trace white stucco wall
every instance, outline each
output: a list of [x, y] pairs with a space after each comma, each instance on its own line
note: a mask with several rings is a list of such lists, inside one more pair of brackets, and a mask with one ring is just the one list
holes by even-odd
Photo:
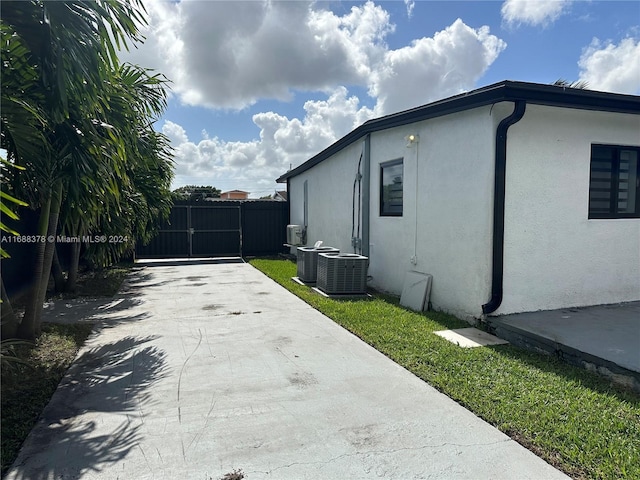
[[588, 219], [588, 204], [591, 143], [640, 146], [640, 116], [529, 105], [523, 119], [509, 129], [508, 140], [505, 221], [504, 298], [496, 314], [541, 310], [640, 300], [640, 219]]
[[332, 157], [322, 162], [310, 170], [290, 179], [289, 194], [291, 224], [304, 225], [304, 182], [308, 181], [308, 216], [307, 245], [313, 245], [317, 240], [322, 240], [324, 245], [340, 248], [341, 252], [354, 252], [351, 245], [352, 207], [352, 201], [353, 183], [357, 173], [358, 163], [362, 149], [362, 141], [357, 141]]
[[[490, 288], [492, 204], [493, 190], [494, 124], [511, 112], [511, 103], [505, 106], [485, 107], [449, 115], [411, 125], [374, 133], [371, 137], [371, 259], [369, 273], [372, 277], [371, 285], [400, 295], [406, 271], [413, 270], [433, 275], [431, 301], [434, 308], [450, 312], [465, 318], [481, 316], [481, 304], [488, 302]], [[379, 211], [380, 179], [380, 164], [400, 157], [404, 157], [404, 208], [402, 217], [383, 217]], [[419, 134], [419, 144], [407, 147], [405, 137], [409, 134]]]
[[[370, 201], [370, 285], [378, 289], [397, 294], [401, 293], [406, 271], [413, 270], [433, 275], [431, 302], [434, 307], [466, 318], [481, 315], [481, 305], [488, 300], [490, 288], [494, 139], [495, 124], [511, 112], [512, 104], [471, 110], [371, 134]], [[308, 229], [307, 244], [312, 245], [317, 239], [346, 251], [354, 251], [351, 245], [352, 191], [363, 141], [358, 141], [339, 153], [290, 180], [291, 223], [302, 224], [304, 216], [304, 181], [308, 181]], [[380, 164], [398, 158], [404, 159], [403, 215], [399, 217], [380, 216]], [[409, 147], [405, 138], [408, 134], [419, 134], [419, 142]]]
[[[504, 301], [495, 314], [501, 314], [636, 300], [640, 299], [640, 219], [588, 220], [589, 167], [591, 143], [640, 145], [640, 118], [636, 116], [528, 105], [524, 118], [508, 131], [505, 227]], [[513, 111], [513, 103], [503, 103], [449, 115], [371, 134], [370, 201], [370, 286], [400, 295], [406, 271], [413, 270], [433, 275], [431, 299], [433, 307], [469, 319], [481, 316], [481, 306], [489, 300], [491, 285], [495, 133], [498, 123]], [[304, 224], [304, 181], [308, 181], [308, 245], [320, 240], [345, 252], [354, 251], [351, 242], [353, 184], [362, 147], [361, 139], [334, 156], [290, 180], [291, 223]], [[380, 217], [380, 164], [403, 157], [404, 178], [402, 217]], [[419, 134], [419, 143], [407, 148], [406, 135]]]

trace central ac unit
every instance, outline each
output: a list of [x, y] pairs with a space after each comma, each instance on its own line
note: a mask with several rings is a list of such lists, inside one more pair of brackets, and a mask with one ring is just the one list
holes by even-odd
[[287, 244], [293, 246], [305, 245], [305, 228], [301, 225], [287, 225]]
[[357, 254], [325, 254], [321, 253], [318, 255], [317, 278], [317, 288], [328, 294], [366, 294], [367, 267], [368, 258]]
[[324, 247], [321, 246], [317, 247], [297, 247], [297, 275], [300, 280], [306, 283], [316, 283], [317, 271], [318, 253], [326, 253], [339, 254], [339, 249], [327, 246]]

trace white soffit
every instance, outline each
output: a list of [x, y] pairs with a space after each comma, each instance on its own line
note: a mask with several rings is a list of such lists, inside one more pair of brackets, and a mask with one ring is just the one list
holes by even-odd
[[463, 328], [461, 329], [436, 331], [435, 334], [463, 348], [470, 348], [482, 346], [508, 344], [509, 342], [475, 328]]
[[430, 295], [432, 280], [432, 276], [428, 274], [412, 271], [408, 271], [405, 276], [400, 302], [400, 305], [419, 312], [424, 311], [428, 304]]

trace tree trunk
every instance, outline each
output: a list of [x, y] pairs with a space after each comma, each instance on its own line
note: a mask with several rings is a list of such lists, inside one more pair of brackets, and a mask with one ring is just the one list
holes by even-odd
[[45, 248], [43, 270], [43, 274], [40, 282], [38, 308], [36, 311], [35, 326], [36, 335], [40, 333], [41, 321], [43, 306], [46, 299], [46, 296], [55, 248], [55, 238], [57, 234], [58, 222], [62, 199], [62, 181], [58, 180], [56, 184], [52, 195], [51, 208], [48, 230], [47, 234], [49, 238], [53, 236], [54, 242], [45, 242]]
[[69, 267], [67, 280], [65, 286], [65, 292], [74, 292], [76, 288], [77, 277], [79, 266], [79, 262], [81, 250], [81, 243], [73, 243], [72, 246], [71, 262]]
[[[40, 242], [36, 244], [35, 260], [32, 280], [24, 315], [21, 323], [18, 328], [18, 337], [29, 340], [35, 340], [36, 334], [36, 314], [38, 309], [39, 289], [44, 267], [45, 248], [46, 242]], [[37, 234], [46, 238], [47, 234], [51, 207], [51, 190], [43, 200], [40, 215]]]
[[14, 338], [17, 336], [18, 322], [16, 315], [12, 308], [10, 301], [6, 292], [3, 279], [0, 277], [1, 289], [1, 296], [2, 304], [0, 305], [1, 311], [1, 319], [0, 323], [1, 327], [1, 339], [7, 339]]
[[39, 225], [39, 232], [44, 231], [43, 235], [48, 241], [38, 243], [34, 273], [33, 284], [29, 301], [26, 307], [25, 315], [18, 329], [18, 337], [33, 341], [40, 332], [42, 312], [47, 290], [53, 258], [58, 220], [62, 197], [62, 183], [59, 179], [55, 184], [48, 200], [44, 202]]
[[53, 262], [52, 267], [52, 274], [54, 279], [55, 291], [57, 293], [62, 293], [65, 289], [65, 281], [61, 264], [59, 258], [57, 247], [54, 246]]

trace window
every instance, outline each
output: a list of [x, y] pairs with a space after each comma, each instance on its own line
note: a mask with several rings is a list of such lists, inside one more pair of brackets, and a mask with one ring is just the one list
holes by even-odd
[[403, 160], [399, 159], [381, 164], [380, 169], [380, 216], [402, 216], [403, 210]]
[[613, 146], [607, 145], [592, 145], [591, 152], [591, 163], [589, 193], [589, 218], [622, 218], [629, 217], [640, 218], [640, 166], [639, 159], [640, 147]]

